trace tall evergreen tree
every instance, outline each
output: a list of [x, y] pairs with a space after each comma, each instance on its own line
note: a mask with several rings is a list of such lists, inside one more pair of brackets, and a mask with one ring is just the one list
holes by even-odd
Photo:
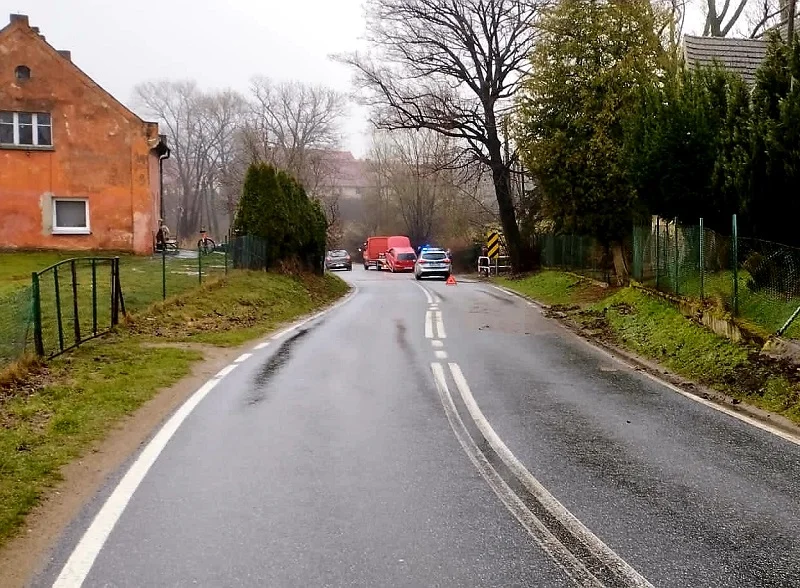
[[[608, 245], [618, 244], [629, 234], [635, 202], [635, 193], [627, 177], [622, 155], [624, 113], [635, 105], [638, 87], [652, 84], [665, 56], [656, 31], [656, 20], [651, 4], [646, 0], [611, 1], [581, 0], [561, 0], [546, 14], [540, 27], [540, 38], [532, 57], [532, 71], [523, 86], [517, 135], [524, 162], [534, 177], [543, 195], [545, 210], [561, 230], [593, 235]], [[614, 255], [618, 273], [623, 270]]]
[[747, 208], [747, 218], [750, 229], [754, 235], [765, 239], [800, 244], [800, 236], [796, 229], [796, 220], [800, 214], [800, 199], [798, 195], [800, 183], [800, 154], [798, 150], [800, 103], [800, 88], [797, 81], [800, 77], [800, 43], [796, 38], [792, 44], [783, 43], [775, 34], [771, 39], [766, 59], [757, 73], [755, 87], [752, 94], [753, 112], [750, 187], [750, 197]]

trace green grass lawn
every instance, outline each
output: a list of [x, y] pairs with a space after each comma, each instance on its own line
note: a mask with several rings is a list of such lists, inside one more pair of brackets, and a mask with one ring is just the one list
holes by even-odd
[[[742, 270], [738, 273], [738, 313], [735, 318], [750, 331], [764, 337], [774, 335], [800, 306], [800, 299], [783, 297], [778, 293], [770, 293], [766, 291], [753, 291], [749, 285], [750, 277], [748, 271]], [[721, 311], [733, 313], [734, 279], [732, 270], [707, 273], [703, 276], [702, 284], [699, 272], [685, 273], [680, 276], [677, 294], [683, 297], [699, 300], [702, 292], [703, 300], [714, 305]], [[675, 294], [674, 277], [666, 277], [660, 281], [661, 289]], [[791, 338], [800, 338], [800, 320], [791, 325], [784, 335]], [[655, 281], [651, 280], [647, 283], [648, 287], [655, 288]]]
[[189, 373], [192, 364], [202, 359], [202, 353], [181, 343], [194, 342], [220, 346], [234, 346], [270, 331], [280, 324], [314, 311], [344, 295], [349, 286], [333, 275], [292, 277], [261, 272], [235, 271], [227, 278], [214, 281], [152, 306], [135, 315], [131, 323], [104, 337], [90, 342], [51, 361], [40, 371], [29, 374], [26, 380], [0, 389], [0, 545], [16, 532], [26, 515], [59, 479], [60, 467], [77, 458], [108, 433], [122, 417], [133, 412], [160, 389], [173, 384]]
[[520, 279], [500, 277], [495, 280], [497, 284], [514, 290], [549, 305], [571, 305], [584, 303], [606, 295], [607, 291], [594, 285], [586, 280], [582, 280], [574, 275], [555, 270], [545, 270]]
[[[83, 339], [109, 329], [111, 325], [111, 263], [108, 259], [115, 256], [120, 257], [120, 281], [126, 311], [136, 313], [163, 299], [164, 289], [168, 298], [198, 287], [200, 272], [205, 283], [225, 276], [226, 258], [220, 253], [187, 259], [177, 256], [135, 256], [126, 254], [79, 252], [1, 252], [0, 257], [0, 367], [19, 357], [26, 346], [32, 350], [31, 307], [31, 273], [62, 263], [40, 274], [39, 283], [43, 341], [46, 356], [73, 345], [78, 335]], [[73, 289], [73, 264], [68, 259], [75, 259]]]

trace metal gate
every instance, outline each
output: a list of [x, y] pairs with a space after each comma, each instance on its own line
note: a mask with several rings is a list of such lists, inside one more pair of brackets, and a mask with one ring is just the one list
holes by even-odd
[[120, 286], [118, 257], [69, 258], [32, 275], [33, 319], [33, 335], [36, 353], [40, 356], [53, 357], [78, 346], [83, 342], [108, 332], [119, 323], [120, 310], [125, 315], [124, 300]]

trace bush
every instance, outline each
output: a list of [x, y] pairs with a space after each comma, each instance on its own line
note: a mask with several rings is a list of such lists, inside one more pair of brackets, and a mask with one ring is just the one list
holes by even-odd
[[264, 163], [255, 163], [249, 167], [245, 178], [242, 196], [238, 204], [234, 225], [235, 235], [254, 237], [264, 241], [264, 245], [259, 252], [265, 270], [278, 265], [289, 266], [298, 263], [303, 269], [321, 272], [326, 243], [326, 223], [324, 214], [318, 202], [310, 199], [301, 184], [289, 174]]

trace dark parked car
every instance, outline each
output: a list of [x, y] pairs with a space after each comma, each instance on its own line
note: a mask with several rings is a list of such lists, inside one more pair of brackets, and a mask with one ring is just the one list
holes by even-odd
[[325, 270], [344, 269], [348, 271], [352, 271], [352, 262], [351, 257], [346, 250], [332, 250], [327, 253], [325, 260]]

